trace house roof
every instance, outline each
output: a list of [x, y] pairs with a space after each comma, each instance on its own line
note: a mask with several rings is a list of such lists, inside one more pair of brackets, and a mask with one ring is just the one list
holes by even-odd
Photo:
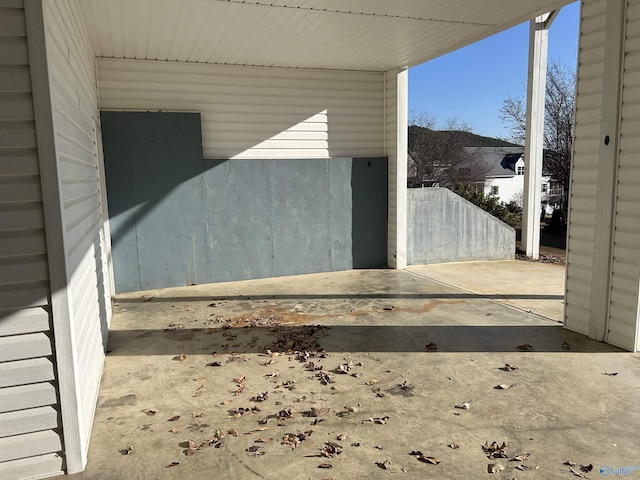
[[524, 147], [467, 147], [467, 151], [471, 153], [472, 161], [476, 162], [480, 162], [485, 165], [487, 169], [486, 178], [511, 177], [518, 175], [515, 166], [516, 162], [522, 158], [524, 160]]
[[95, 56], [106, 57], [225, 64], [309, 68], [384, 71], [397, 67], [410, 67], [449, 52], [549, 11], [557, 10], [572, 0], [410, 0], [81, 0], [80, 4]]

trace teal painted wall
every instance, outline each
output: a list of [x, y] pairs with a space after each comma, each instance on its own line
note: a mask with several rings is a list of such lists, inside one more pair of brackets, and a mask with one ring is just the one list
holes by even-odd
[[109, 214], [111, 224], [116, 291], [121, 292], [204, 283], [361, 268], [386, 267], [387, 231], [387, 158], [339, 158], [284, 160], [203, 160], [199, 113], [101, 112]]

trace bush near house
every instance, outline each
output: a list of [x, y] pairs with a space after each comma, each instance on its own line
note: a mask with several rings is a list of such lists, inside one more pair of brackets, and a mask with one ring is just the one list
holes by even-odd
[[518, 211], [517, 205], [508, 205], [503, 202], [500, 202], [498, 197], [494, 195], [490, 195], [484, 196], [483, 187], [478, 185], [459, 184], [456, 189], [456, 193], [472, 203], [486, 211], [500, 220], [513, 227], [517, 225], [520, 215]]

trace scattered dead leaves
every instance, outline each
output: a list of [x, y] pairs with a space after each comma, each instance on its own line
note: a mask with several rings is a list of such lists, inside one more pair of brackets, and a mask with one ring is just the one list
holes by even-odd
[[186, 360], [187, 356], [183, 353], [182, 354], [178, 356], [174, 356], [171, 360], [183, 362]]
[[347, 361], [349, 362], [340, 365], [336, 368], [334, 370], [335, 373], [342, 374], [348, 374], [351, 370], [353, 366], [353, 362], [351, 361]]
[[505, 363], [505, 365], [499, 369], [501, 370], [509, 372], [520, 369], [516, 365], [512, 365], [507, 363]]
[[336, 382], [328, 375], [328, 374], [323, 371], [321, 371], [316, 374], [316, 378], [318, 378], [321, 384], [326, 385], [332, 384]]
[[376, 424], [385, 425], [386, 425], [390, 417], [388, 416], [384, 416], [382, 417], [372, 417], [365, 421], [360, 422], [363, 424], [368, 422]]
[[148, 410], [143, 410], [144, 413], [149, 416], [155, 416], [157, 412], [156, 410], [150, 409], [146, 409]]
[[334, 442], [325, 442], [325, 446], [320, 450], [321, 455], [328, 458], [333, 458], [338, 455], [342, 453], [342, 446]]
[[206, 366], [211, 367], [220, 367], [224, 365], [219, 361], [214, 361], [206, 364]]
[[376, 397], [381, 398], [385, 397], [385, 394], [380, 387], [375, 387], [370, 390], [375, 394]]
[[515, 384], [500, 384], [495, 386], [492, 388], [499, 390], [507, 390], [515, 386]]
[[416, 457], [416, 459], [424, 463], [426, 463], [436, 465], [440, 463], [440, 460], [435, 457], [430, 456], [426, 455], [421, 451], [419, 450], [414, 450], [409, 453], [409, 455]]
[[267, 400], [269, 395], [268, 392], [264, 392], [262, 393], [257, 395], [251, 398], [251, 401], [258, 402], [263, 402]]
[[436, 465], [440, 463], [440, 460], [435, 457], [422, 455], [416, 456], [417, 460], [418, 460], [424, 463], [426, 463]]
[[173, 422], [179, 420], [181, 418], [180, 415], [176, 415], [168, 419], [169, 422]]
[[520, 461], [520, 462], [524, 461], [529, 460], [531, 455], [528, 453], [524, 454], [521, 454], [516, 456], [511, 460], [514, 461]]
[[460, 448], [460, 445], [456, 443], [451, 443], [447, 445], [448, 447], [452, 449], [456, 449]]
[[119, 452], [122, 455], [130, 455], [133, 451], [133, 445], [131, 445], [123, 449], [120, 449]]
[[329, 413], [331, 409], [328, 407], [312, 407], [309, 411], [305, 412], [303, 412], [303, 416], [308, 417], [317, 417], [328, 414]]
[[305, 432], [299, 431], [296, 433], [288, 433], [284, 435], [282, 443], [290, 446], [292, 450], [295, 450], [301, 443], [309, 438], [313, 432], [313, 430], [309, 430]]
[[180, 462], [174, 461], [170, 463], [165, 466], [165, 468], [168, 468], [176, 466], [180, 464]]
[[245, 450], [249, 456], [261, 456], [265, 454], [265, 452], [260, 446], [254, 445], [245, 449]]
[[488, 473], [492, 474], [499, 473], [504, 470], [505, 467], [501, 464], [497, 462], [493, 463], [488, 464], [488, 469], [487, 467]]
[[391, 461], [387, 459], [388, 460], [386, 460], [382, 462], [376, 462], [376, 465], [380, 468], [384, 470], [390, 469], [389, 468], [391, 464]]
[[472, 400], [469, 400], [455, 405], [455, 408], [460, 409], [469, 410], [472, 402]]
[[333, 465], [328, 463], [323, 463], [317, 466], [319, 467], [316, 468], [325, 469], [329, 469], [333, 468]]
[[197, 388], [195, 392], [194, 397], [198, 397], [201, 396], [205, 388], [204, 383]]
[[505, 442], [503, 442], [500, 444], [494, 441], [490, 445], [487, 441], [482, 447], [483, 450], [489, 459], [500, 458], [508, 458], [506, 451], [507, 446]]
[[262, 411], [257, 407], [255, 406], [251, 407], [242, 407], [230, 411], [230, 416], [227, 418], [233, 419], [237, 419], [249, 414], [250, 414]]

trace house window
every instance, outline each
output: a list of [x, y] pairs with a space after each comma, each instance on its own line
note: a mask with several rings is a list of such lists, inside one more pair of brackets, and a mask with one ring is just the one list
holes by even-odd
[[491, 186], [491, 191], [490, 189], [491, 195], [496, 195], [496, 197], [499, 193], [499, 186]]
[[547, 193], [548, 191], [548, 184], [544, 183], [542, 185], [542, 193]]
[[524, 175], [524, 166], [518, 166], [517, 169], [517, 175]]

